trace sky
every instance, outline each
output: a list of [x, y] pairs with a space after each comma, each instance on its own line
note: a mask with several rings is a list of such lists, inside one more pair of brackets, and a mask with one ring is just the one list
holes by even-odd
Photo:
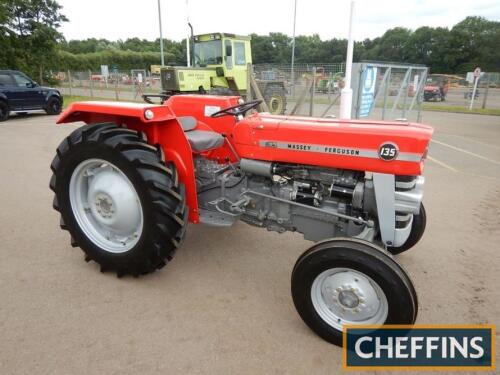
[[[250, 33], [265, 34], [272, 32], [281, 32], [291, 36], [293, 31], [293, 16], [294, 0], [189, 0], [188, 5], [186, 0], [161, 0], [163, 35], [167, 39], [180, 40], [188, 36], [187, 17], [188, 13], [196, 34], [215, 32], [225, 32], [245, 35]], [[415, 29], [421, 26], [450, 27], [470, 15], [483, 16], [491, 20], [500, 21], [500, 0], [398, 0], [356, 0], [355, 5], [355, 19], [353, 33], [356, 40], [381, 36], [387, 29], [399, 26]], [[93, 38], [104, 38], [110, 40], [125, 39], [135, 37], [153, 40], [159, 36], [159, 29], [157, 0], [84, 0], [58, 0], [70, 22], [63, 24], [62, 31], [67, 40]], [[348, 34], [350, 0], [297, 0], [296, 35], [306, 35], [319, 34], [322, 39], [346, 38]]]

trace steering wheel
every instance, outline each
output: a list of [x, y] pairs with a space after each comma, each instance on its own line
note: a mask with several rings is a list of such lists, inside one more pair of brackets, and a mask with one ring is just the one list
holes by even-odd
[[262, 100], [256, 100], [252, 101], [225, 108], [212, 114], [211, 115], [212, 118], [217, 118], [230, 115], [235, 116], [243, 115], [250, 110], [255, 108], [262, 103]]

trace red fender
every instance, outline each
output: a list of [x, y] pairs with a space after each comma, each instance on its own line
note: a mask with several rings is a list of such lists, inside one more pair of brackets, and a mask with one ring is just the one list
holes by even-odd
[[[159, 144], [165, 155], [165, 159], [174, 163], [178, 171], [179, 179], [186, 186], [186, 202], [190, 210], [189, 215], [189, 222], [199, 223], [198, 205], [194, 172], [194, 165], [192, 149], [177, 118], [169, 106], [137, 103], [103, 102], [80, 102], [71, 104], [67, 110], [61, 115], [57, 122], [59, 124], [83, 121], [88, 124], [108, 122], [146, 133], [149, 144]], [[146, 111], [149, 112], [146, 118]]]

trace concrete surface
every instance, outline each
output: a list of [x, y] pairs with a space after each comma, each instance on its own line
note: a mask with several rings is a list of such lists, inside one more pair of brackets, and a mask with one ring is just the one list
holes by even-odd
[[[50, 175], [49, 165], [57, 145], [76, 125], [55, 127], [53, 116], [33, 115], [26, 118], [13, 118], [0, 126], [0, 374], [7, 374], [250, 374], [277, 373], [331, 374], [340, 372], [342, 350], [323, 341], [305, 326], [294, 309], [290, 294], [290, 274], [296, 258], [312, 244], [297, 234], [276, 234], [238, 223], [232, 229], [217, 229], [190, 225], [184, 245], [172, 263], [161, 271], [145, 277], [117, 279], [113, 274], [101, 274], [95, 263], [85, 263], [81, 251], [70, 247], [68, 233], [60, 230], [58, 214], [51, 208], [52, 194], [48, 187]], [[424, 113], [424, 120], [437, 128], [427, 164], [425, 202], [428, 215], [428, 227], [423, 239], [415, 248], [398, 257], [415, 282], [420, 304], [418, 323], [499, 323], [500, 301], [498, 290], [500, 282], [500, 117], [435, 113]]]

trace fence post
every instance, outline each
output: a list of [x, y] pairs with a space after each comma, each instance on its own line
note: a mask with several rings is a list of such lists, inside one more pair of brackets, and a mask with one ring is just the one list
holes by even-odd
[[387, 108], [387, 99], [389, 92], [389, 85], [390, 87], [392, 68], [388, 66], [387, 79], [384, 89], [384, 96], [382, 114], [382, 120], [385, 120], [385, 116]]
[[250, 77], [250, 82], [253, 92], [258, 100], [261, 100], [262, 102], [260, 105], [260, 107], [261, 111], [268, 112], [269, 112], [269, 108], [263, 96], [262, 95], [257, 83], [252, 75]]
[[312, 82], [310, 94], [309, 112], [309, 116], [313, 116], [314, 103], [314, 99], [316, 86], [316, 67], [313, 67], [312, 72], [313, 76], [312, 78]]
[[487, 76], [486, 86], [485, 90], [482, 105], [482, 109], [485, 109], [486, 107], [487, 98], [490, 84], [490, 74], [486, 72]]
[[295, 115], [297, 112], [302, 106], [307, 96], [308, 90], [310, 90], [312, 86], [311, 87], [312, 81], [307, 77], [305, 77], [305, 87], [290, 114], [291, 115]]
[[251, 89], [252, 70], [252, 65], [251, 63], [247, 63], [247, 75], [246, 80], [247, 78], [246, 97], [246, 102], [251, 101], [253, 100], [252, 87]]
[[413, 72], [413, 68], [409, 68], [409, 72], [407, 76], [407, 81], [406, 79], [403, 83], [403, 88], [405, 92], [403, 103], [402, 114], [402, 118], [405, 119], [406, 117], [406, 104], [407, 102], [409, 85], [411, 80], [411, 76]]
[[90, 94], [91, 98], [94, 98], [93, 89], [93, 85], [92, 74], [91, 70], [88, 71], [89, 75], [89, 86]]
[[71, 96], [73, 95], [72, 88], [72, 83], [71, 72], [72, 71], [68, 70], [68, 74], [69, 90], [69, 95]]
[[119, 78], [119, 74], [115, 74], [115, 93], [116, 101], [119, 101], [118, 84]]

